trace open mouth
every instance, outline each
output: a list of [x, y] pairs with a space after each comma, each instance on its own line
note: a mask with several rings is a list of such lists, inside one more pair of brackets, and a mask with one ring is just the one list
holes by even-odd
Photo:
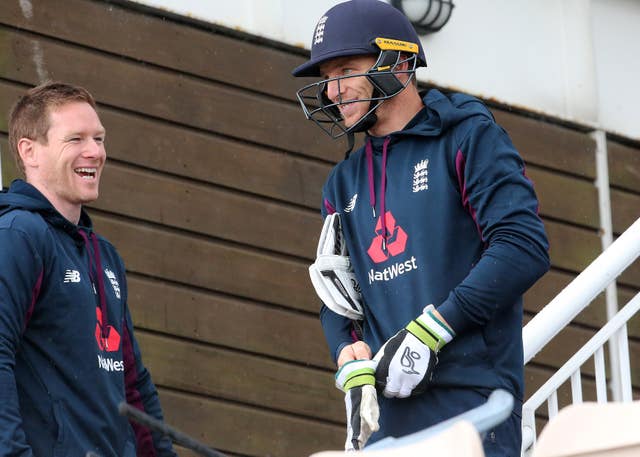
[[93, 179], [96, 177], [97, 173], [97, 169], [95, 168], [86, 168], [82, 167], [84, 168], [77, 168], [73, 171], [84, 179]]

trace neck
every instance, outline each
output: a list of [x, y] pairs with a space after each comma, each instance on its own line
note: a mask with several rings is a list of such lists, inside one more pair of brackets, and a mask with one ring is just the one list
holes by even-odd
[[47, 188], [32, 182], [31, 184], [36, 187], [58, 212], [66, 219], [75, 225], [78, 225], [81, 213], [81, 205], [73, 204], [66, 202], [62, 199], [58, 198], [54, 193], [49, 192]]
[[419, 94], [416, 87], [410, 84], [401, 92], [397, 95], [381, 104], [376, 111], [378, 120], [374, 126], [369, 129], [368, 133], [373, 136], [381, 137], [403, 129], [409, 122], [424, 106], [422, 99]]

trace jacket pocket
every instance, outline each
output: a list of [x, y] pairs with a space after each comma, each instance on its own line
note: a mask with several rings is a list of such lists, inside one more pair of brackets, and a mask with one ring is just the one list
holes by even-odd
[[53, 453], [54, 457], [64, 457], [69, 455], [65, 446], [68, 425], [64, 406], [60, 400], [54, 400], [52, 405], [54, 420], [57, 427], [56, 442]]
[[59, 444], [64, 441], [65, 425], [64, 427], [63, 413], [62, 409], [63, 407], [60, 400], [54, 400], [52, 406], [54, 418], [55, 423], [57, 427], [57, 434], [56, 443]]

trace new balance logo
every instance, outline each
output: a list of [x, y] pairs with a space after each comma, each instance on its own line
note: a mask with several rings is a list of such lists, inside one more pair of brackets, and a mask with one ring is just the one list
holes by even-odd
[[316, 27], [314, 38], [314, 43], [312, 44], [316, 45], [319, 44], [323, 42], [325, 24], [328, 18], [327, 16], [323, 16], [319, 21]]
[[72, 283], [77, 283], [81, 280], [79, 271], [75, 270], [71, 270], [67, 269], [66, 271], [65, 269], [64, 283], [69, 283], [74, 282]]
[[355, 207], [356, 202], [358, 195], [356, 192], [350, 200], [346, 207], [344, 208], [344, 212], [348, 213], [353, 211]]
[[428, 189], [428, 166], [429, 160], [425, 159], [416, 164], [414, 167], [413, 182], [413, 193]]

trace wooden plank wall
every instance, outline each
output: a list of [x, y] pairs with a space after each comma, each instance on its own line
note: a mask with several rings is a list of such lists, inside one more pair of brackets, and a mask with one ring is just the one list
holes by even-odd
[[[290, 77], [290, 70], [305, 59], [301, 52], [231, 32], [142, 11], [125, 4], [87, 0], [7, 0], [0, 10], [0, 143], [5, 181], [18, 175], [8, 156], [6, 141], [6, 112], [21, 92], [49, 77], [86, 86], [99, 101], [101, 118], [108, 131], [107, 148], [110, 159], [103, 177], [101, 199], [90, 208], [98, 230], [118, 246], [129, 271], [130, 303], [144, 357], [159, 389], [167, 421], [201, 440], [234, 455], [302, 456], [321, 449], [340, 448], [344, 440], [342, 395], [333, 387], [333, 369], [317, 319], [318, 304], [307, 277], [307, 267], [313, 258], [320, 225], [319, 208], [321, 186], [331, 166], [341, 158], [345, 144], [333, 142], [303, 117], [294, 99], [295, 90], [304, 82]], [[523, 155], [541, 200], [541, 210], [550, 237], [553, 268], [525, 297], [528, 320], [600, 252], [593, 138], [579, 130], [494, 107], [494, 112]], [[640, 148], [609, 141], [614, 228], [618, 234], [636, 219], [640, 205]], [[533, 391], [604, 322], [604, 302], [600, 297], [526, 369], [528, 394]], [[623, 304], [640, 288], [640, 266], [636, 262], [622, 278], [619, 294]], [[632, 361], [640, 360], [640, 320], [636, 317], [630, 327]], [[640, 366], [633, 366], [634, 386], [640, 386]]]

